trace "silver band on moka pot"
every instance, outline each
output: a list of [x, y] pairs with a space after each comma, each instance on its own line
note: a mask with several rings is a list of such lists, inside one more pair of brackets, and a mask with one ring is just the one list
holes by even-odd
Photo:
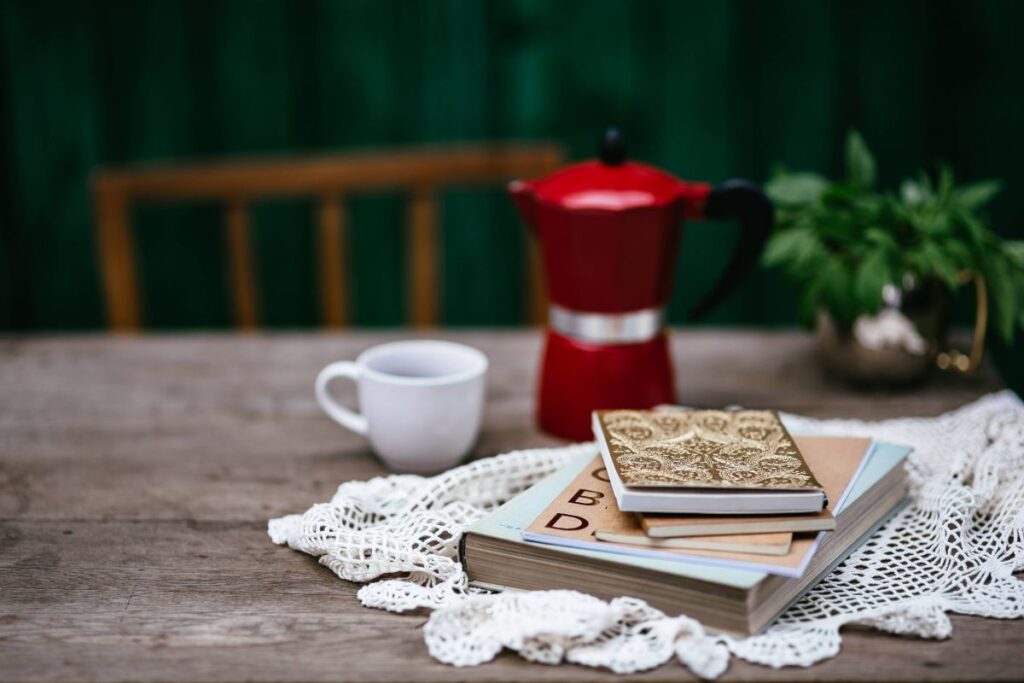
[[659, 307], [624, 313], [600, 313], [577, 311], [554, 304], [550, 306], [549, 322], [551, 328], [561, 334], [578, 340], [596, 344], [607, 345], [641, 343], [654, 339], [663, 329], [665, 322], [665, 308]]

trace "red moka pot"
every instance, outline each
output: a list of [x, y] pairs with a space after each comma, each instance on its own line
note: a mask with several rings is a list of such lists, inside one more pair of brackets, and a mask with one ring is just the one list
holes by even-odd
[[540, 381], [538, 419], [542, 430], [575, 440], [591, 439], [591, 412], [596, 409], [643, 408], [675, 401], [672, 369], [665, 326], [665, 308], [671, 296], [675, 262], [684, 220], [737, 218], [743, 226], [742, 237], [719, 283], [690, 316], [698, 320], [727, 296], [754, 265], [772, 227], [772, 206], [762, 191], [752, 183], [735, 179], [714, 187], [706, 183], [682, 181], [662, 170], [627, 160], [621, 139], [615, 130], [607, 131], [598, 159], [575, 164], [541, 179], [514, 181], [508, 188], [525, 222], [532, 227], [541, 245], [551, 308]]

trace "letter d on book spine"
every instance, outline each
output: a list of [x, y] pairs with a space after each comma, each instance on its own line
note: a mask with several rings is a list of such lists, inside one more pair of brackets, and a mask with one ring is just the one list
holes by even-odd
[[[588, 527], [589, 523], [586, 519], [578, 516], [565, 513], [556, 513], [545, 525], [546, 528], [565, 531], [576, 531], [584, 529]], [[568, 524], [565, 526], [559, 526], [560, 523]], [[573, 527], [567, 525], [575, 524]]]

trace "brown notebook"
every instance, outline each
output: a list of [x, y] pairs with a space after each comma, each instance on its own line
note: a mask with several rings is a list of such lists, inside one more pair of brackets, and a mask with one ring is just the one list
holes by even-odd
[[[601, 531], [647, 539], [636, 515], [619, 511], [602, 460], [598, 457], [575, 478], [524, 531], [523, 538], [530, 541], [617, 553], [682, 561], [695, 561], [731, 568], [757, 570], [784, 576], [800, 577], [818, 545], [817, 534], [795, 536], [787, 553], [775, 556], [745, 552], [731, 552], [688, 548], [652, 547], [648, 544], [603, 542], [595, 538], [595, 531]], [[829, 500], [837, 504], [842, 498], [869, 451], [870, 439], [840, 439], [833, 437], [797, 437], [810, 465], [823, 485]], [[837, 447], [840, 442], [848, 442], [842, 447]]]

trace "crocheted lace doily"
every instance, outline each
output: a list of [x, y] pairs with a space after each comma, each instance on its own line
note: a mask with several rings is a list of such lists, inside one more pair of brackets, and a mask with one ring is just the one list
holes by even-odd
[[726, 669], [731, 655], [768, 666], [807, 666], [839, 653], [841, 626], [856, 623], [889, 632], [944, 639], [952, 634], [947, 612], [1002, 618], [1024, 617], [1024, 583], [1013, 574], [1024, 566], [1024, 403], [1009, 391], [991, 395], [941, 417], [897, 419], [872, 423], [850, 420], [820, 420], [784, 414], [785, 424], [795, 432], [865, 436], [915, 447], [907, 462], [913, 502], [759, 636], [739, 638], [709, 634], [693, 618], [666, 615], [637, 599], [622, 597], [609, 602], [571, 591], [483, 593], [470, 587], [456, 555], [463, 529], [541, 478], [584, 453], [597, 453], [593, 444], [519, 451], [479, 460], [431, 478], [398, 475], [342, 484], [330, 503], [314, 505], [307, 513], [270, 520], [268, 531], [273, 541], [316, 556], [343, 580], [365, 583], [358, 595], [364, 605], [399, 612], [423, 606], [434, 610], [423, 630], [428, 650], [440, 661], [459, 666], [482, 664], [507, 647], [529, 660], [552, 664], [566, 661], [627, 673], [654, 668], [674, 656], [699, 676], [713, 679]]

